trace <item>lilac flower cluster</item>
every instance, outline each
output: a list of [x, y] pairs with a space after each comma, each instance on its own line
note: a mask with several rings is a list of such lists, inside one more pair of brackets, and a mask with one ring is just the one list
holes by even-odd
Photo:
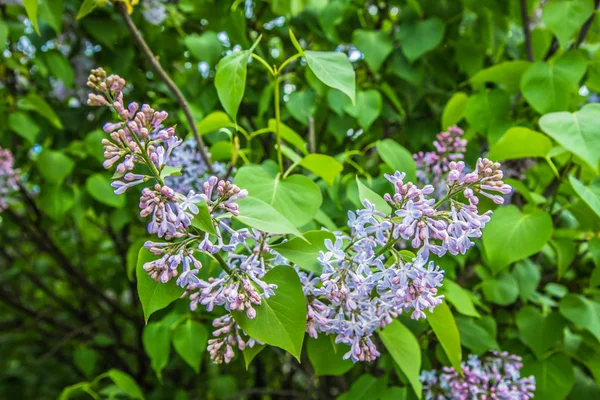
[[[148, 184], [142, 189], [139, 204], [141, 216], [151, 218], [146, 230], [163, 241], [147, 241], [144, 246], [158, 258], [144, 264], [143, 268], [152, 279], [165, 283], [175, 278], [177, 284], [185, 289], [185, 294], [190, 300], [190, 309], [195, 310], [200, 304], [210, 311], [221, 305], [227, 313], [214, 321], [216, 339], [209, 341], [209, 352], [215, 362], [229, 362], [233, 356], [233, 347], [243, 350], [247, 346], [253, 347], [255, 341], [247, 338], [231, 316], [230, 311], [245, 312], [248, 318], [256, 317], [256, 306], [260, 305], [263, 299], [272, 296], [277, 287], [262, 280], [267, 271], [284, 260], [272, 252], [269, 246], [270, 235], [257, 230], [244, 228], [235, 230], [230, 227], [228, 217], [239, 215], [237, 202], [248, 194], [232, 183], [212, 176], [201, 185], [198, 193], [191, 189], [186, 196], [166, 184], [165, 167], [173, 165], [171, 158], [175, 150], [182, 142], [176, 135], [173, 127], [164, 128], [163, 123], [169, 115], [164, 111], [156, 111], [146, 104], [140, 106], [136, 103], [124, 104], [123, 96], [124, 80], [116, 75], [107, 76], [103, 69], [95, 69], [88, 79], [88, 86], [96, 90], [99, 94], [89, 94], [88, 104], [95, 106], [108, 106], [117, 113], [120, 122], [104, 124], [104, 131], [110, 135], [110, 139], [103, 139], [105, 161], [103, 165], [107, 169], [115, 167], [116, 171], [112, 185], [118, 195], [135, 185]], [[223, 271], [217, 276], [204, 280], [197, 277], [202, 266], [197, 253], [207, 253], [220, 264]], [[212, 227], [212, 235], [195, 226], [193, 220], [199, 217], [200, 209], [205, 203]]]
[[536, 388], [534, 376], [520, 378], [520, 369], [522, 368], [521, 357], [504, 352], [500, 353], [495, 351], [490, 355], [486, 356], [481, 359], [474, 355], [469, 355], [468, 361], [462, 363], [463, 377], [453, 368], [445, 367], [440, 371], [423, 371], [420, 378], [423, 383], [423, 388], [426, 400], [469, 400], [473, 399], [490, 400], [525, 400], [532, 399]]
[[417, 168], [417, 178], [424, 183], [431, 184], [438, 191], [443, 191], [444, 187], [444, 174], [448, 172], [448, 167], [450, 162], [464, 159], [464, 155], [468, 141], [462, 138], [464, 131], [456, 126], [452, 126], [446, 131], [439, 133], [433, 143], [435, 150], [428, 152], [419, 152], [413, 155]]
[[14, 170], [14, 159], [10, 150], [0, 147], [0, 212], [4, 210], [8, 207], [8, 202], [11, 194], [18, 190], [18, 184], [20, 179], [19, 174], [19, 170]]
[[[209, 173], [208, 168], [201, 155], [197, 150], [197, 142], [193, 137], [182, 142], [178, 147], [174, 149], [168, 161], [167, 165], [176, 167], [181, 166], [181, 174], [166, 177], [165, 181], [176, 191], [182, 193], [186, 193], [191, 190], [198, 191], [203, 191], [202, 183], [209, 178]], [[213, 162], [212, 167], [215, 175], [226, 177], [227, 171], [227, 167], [225, 163], [219, 162]]]
[[[391, 216], [378, 211], [372, 203], [365, 199], [363, 209], [348, 214], [349, 236], [337, 232], [335, 241], [327, 240], [325, 244], [327, 251], [320, 254], [319, 261], [323, 268], [320, 277], [300, 273], [308, 303], [307, 332], [315, 338], [319, 332], [336, 335], [336, 342], [348, 345], [352, 348], [344, 357], [356, 361], [372, 361], [380, 355], [371, 339], [376, 329], [384, 327], [402, 312], [410, 312], [413, 319], [425, 318], [424, 310], [432, 310], [443, 301], [438, 292], [445, 273], [427, 259], [431, 253], [442, 256], [448, 252], [452, 254], [464, 253], [475, 244], [470, 239], [480, 237], [482, 230], [490, 219], [490, 212], [479, 214], [477, 207], [479, 200], [476, 194], [487, 196], [500, 204], [503, 198], [490, 192], [509, 193], [511, 188], [502, 182], [502, 172], [499, 164], [480, 158], [474, 171], [464, 174], [464, 163], [451, 161], [448, 167], [447, 194], [440, 202], [430, 197], [435, 190], [430, 184], [420, 189], [410, 182], [404, 183], [405, 174], [399, 172], [385, 177], [394, 185], [395, 194], [385, 194], [384, 199], [393, 207]], [[417, 252], [415, 257], [408, 258], [394, 247], [401, 240], [408, 241]], [[468, 204], [457, 201], [459, 193], [468, 200]], [[449, 209], [442, 208], [447, 202]]]

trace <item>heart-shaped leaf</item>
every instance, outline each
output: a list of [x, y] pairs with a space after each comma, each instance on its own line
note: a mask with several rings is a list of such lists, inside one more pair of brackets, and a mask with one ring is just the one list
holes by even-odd
[[561, 301], [559, 305], [560, 313], [566, 318], [576, 325], [581, 326], [594, 335], [600, 341], [600, 303], [589, 300], [581, 295], [567, 294]]
[[328, 86], [339, 90], [348, 96], [354, 105], [356, 100], [355, 77], [355, 72], [348, 58], [344, 53], [337, 52], [303, 51], [303, 55], [305, 58], [309, 67], [319, 80]]
[[198, 373], [200, 368], [200, 363], [205, 350], [209, 334], [205, 326], [198, 322], [188, 319], [182, 323], [173, 331], [172, 341], [174, 349], [184, 361]]
[[141, 302], [146, 323], [152, 313], [166, 307], [181, 296], [184, 290], [176, 285], [174, 278], [166, 283], [154, 281], [143, 268], [144, 264], [157, 258], [148, 250], [143, 247], [139, 250], [136, 270], [136, 274], [138, 295]]
[[324, 242], [327, 238], [335, 242], [335, 236], [331, 232], [319, 230], [305, 232], [303, 235], [306, 240], [299, 238], [294, 238], [286, 242], [272, 246], [272, 248], [300, 268], [310, 272], [320, 273], [322, 268], [317, 259], [320, 251], [326, 251]]
[[551, 32], [555, 34], [559, 41], [561, 48], [566, 48], [569, 42], [577, 31], [592, 14], [594, 10], [593, 2], [588, 0], [556, 0], [547, 2], [542, 9], [542, 20]]
[[291, 221], [286, 218], [274, 208], [270, 205], [259, 199], [249, 196], [238, 201], [239, 213], [235, 218], [247, 226], [261, 230], [265, 232], [277, 234], [292, 234], [296, 236], [302, 236]]
[[536, 389], [534, 394], [536, 399], [553, 400], [564, 400], [570, 392], [574, 383], [574, 376], [573, 367], [569, 358], [567, 355], [559, 353], [554, 355], [543, 361], [529, 362], [525, 364], [521, 371], [521, 376], [526, 377], [532, 375], [535, 377]]
[[365, 60], [371, 69], [375, 72], [379, 71], [380, 68], [383, 63], [391, 53], [394, 47], [390, 36], [383, 31], [368, 31], [359, 29], [354, 31], [352, 37], [353, 44], [364, 54]]
[[171, 333], [168, 325], [158, 322], [154, 322], [147, 325], [144, 329], [142, 337], [143, 346], [151, 361], [151, 367], [156, 373], [160, 381], [162, 381], [162, 371], [168, 364], [170, 353], [170, 341]]
[[380, 116], [382, 109], [382, 96], [377, 90], [372, 89], [364, 91], [359, 91], [357, 97], [356, 105], [348, 104], [343, 109], [350, 115], [356, 118], [359, 124], [364, 130], [368, 130], [374, 121]]
[[270, 205], [297, 227], [303, 226], [312, 220], [322, 203], [322, 196], [319, 187], [308, 177], [300, 175], [291, 175], [284, 179], [279, 175], [273, 177], [264, 169], [257, 165], [248, 165], [239, 169], [235, 177], [235, 183], [240, 187], [248, 190], [250, 196], [261, 200]]
[[584, 75], [586, 68], [586, 58], [578, 51], [572, 51], [562, 55], [552, 64], [545, 62], [536, 62], [526, 71], [521, 80], [521, 90], [528, 103], [539, 113], [546, 113], [556, 111], [564, 111], [567, 107], [570, 93], [578, 88], [577, 84]]
[[488, 265], [496, 274], [512, 263], [523, 259], [537, 253], [550, 239], [553, 230], [552, 219], [548, 213], [541, 211], [535, 211], [530, 214], [523, 214], [516, 206], [510, 205], [496, 210], [484, 231], [483, 242]]
[[343, 359], [343, 355], [350, 350], [348, 346], [335, 343], [332, 336], [320, 334], [317, 339], [309, 338], [307, 341], [307, 354], [313, 368], [316, 376], [337, 376], [342, 375], [349, 371], [355, 365], [352, 361]]
[[549, 138], [542, 134], [527, 128], [521, 127], [513, 127], [506, 132], [493, 146], [488, 154], [488, 158], [495, 161], [500, 161], [525, 158], [534, 157], [546, 157], [553, 146], [552, 142]]
[[312, 153], [304, 157], [300, 163], [301, 166], [307, 169], [323, 179], [327, 183], [331, 186], [333, 186], [336, 178], [343, 170], [343, 165], [333, 157], [323, 154]]
[[434, 49], [442, 42], [445, 31], [445, 24], [440, 18], [431, 18], [424, 21], [421, 21], [414, 24], [401, 24], [397, 36], [398, 40], [400, 41], [402, 52], [411, 63], [430, 51]]
[[576, 178], [570, 175], [569, 180], [572, 186], [575, 191], [588, 206], [600, 217], [600, 178], [595, 179], [587, 186], [586, 186]]
[[488, 68], [481, 70], [470, 79], [471, 84], [482, 85], [488, 82], [492, 82], [500, 84], [510, 93], [514, 93], [518, 91], [521, 78], [525, 71], [530, 67], [531, 63], [527, 61], [519, 60], [514, 61], [508, 61], [500, 63]]
[[405, 148], [393, 140], [391, 139], [386, 139], [377, 141], [376, 146], [377, 152], [385, 163], [387, 165], [392, 168], [393, 172], [398, 171], [406, 174], [406, 180], [404, 181], [416, 182], [416, 165], [411, 153]]
[[251, 337], [263, 343], [279, 347], [289, 352], [299, 360], [302, 348], [306, 325], [306, 302], [299, 277], [293, 268], [286, 266], [279, 266], [274, 268], [265, 275], [262, 280], [267, 283], [278, 285], [274, 295], [262, 300], [261, 305], [256, 306], [256, 315], [255, 319], [249, 319], [244, 312], [232, 311], [232, 315], [243, 330]]
[[544, 317], [539, 310], [531, 306], [527, 306], [520, 310], [516, 317], [516, 323], [522, 340], [534, 353], [539, 360], [543, 359], [546, 352], [562, 341], [564, 320], [558, 312], [554, 312]]
[[594, 170], [598, 173], [598, 164], [600, 161], [600, 124], [597, 123], [600, 119], [600, 110], [594, 107], [586, 106], [579, 111], [574, 113], [562, 112], [547, 114], [540, 119], [539, 124], [543, 131], [555, 140], [562, 146], [584, 161]]

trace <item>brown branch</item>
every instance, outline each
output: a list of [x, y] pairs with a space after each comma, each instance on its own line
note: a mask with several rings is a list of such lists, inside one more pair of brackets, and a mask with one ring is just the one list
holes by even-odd
[[583, 42], [593, 23], [594, 19], [596, 15], [596, 11], [598, 8], [600, 4], [600, 0], [595, 0], [594, 2], [595, 10], [591, 16], [587, 19], [579, 33], [578, 37], [574, 46], [574, 48], [578, 48]]
[[527, 53], [527, 57], [530, 62], [533, 62], [534, 60], [530, 28], [529, 23], [529, 17], [527, 7], [527, 0], [520, 0], [520, 6], [522, 22], [522, 26], [525, 42], [525, 46]]
[[197, 141], [198, 150], [210, 173], [214, 172], [209, 156], [202, 138], [199, 133], [188, 103], [183, 94], [160, 64], [157, 58], [147, 44], [131, 18], [123, 2], [117, 2], [115, 6], [123, 18], [130, 33], [136, 43], [150, 64], [152, 68], [174, 96], [186, 117], [188, 123], [196, 141]]

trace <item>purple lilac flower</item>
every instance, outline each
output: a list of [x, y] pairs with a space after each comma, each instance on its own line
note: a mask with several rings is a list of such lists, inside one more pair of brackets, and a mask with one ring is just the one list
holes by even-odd
[[262, 343], [253, 339], [248, 337], [235, 321], [230, 313], [218, 318], [213, 321], [213, 325], [216, 329], [213, 333], [214, 339], [208, 340], [208, 351], [212, 360], [218, 364], [224, 363], [229, 363], [235, 355], [234, 349], [236, 348], [242, 351], [247, 347], [251, 348]]
[[520, 378], [520, 371], [522, 367], [521, 357], [502, 352], [493, 351], [490, 355], [479, 358], [474, 355], [469, 355], [468, 361], [462, 363], [463, 377], [454, 368], [445, 367], [440, 371], [423, 371], [420, 378], [423, 383], [423, 388], [426, 400], [469, 400], [473, 399], [490, 400], [525, 400], [532, 399], [536, 388], [534, 376]]
[[18, 190], [18, 184], [20, 180], [19, 174], [19, 170], [14, 169], [14, 159], [10, 150], [0, 147], [0, 212], [8, 208], [8, 202], [12, 193]]
[[444, 175], [448, 170], [449, 163], [452, 161], [458, 161], [463, 159], [466, 150], [467, 140], [462, 138], [464, 131], [456, 126], [452, 126], [446, 131], [439, 133], [433, 143], [435, 150], [428, 152], [419, 152], [413, 155], [417, 168], [417, 178], [424, 183], [431, 184], [439, 194], [443, 196], [445, 187], [444, 184]]
[[159, 0], [144, 0], [142, 4], [142, 13], [145, 20], [151, 24], [156, 25], [162, 25], [164, 21], [167, 17], [167, 13], [165, 5]]
[[[166, 177], [166, 183], [175, 190], [181, 193], [186, 193], [192, 190], [198, 192], [203, 190], [202, 183], [208, 179], [210, 175], [206, 164], [197, 149], [197, 142], [193, 137], [184, 141], [181, 145], [174, 149], [167, 163], [170, 166], [182, 166], [181, 175]], [[225, 177], [227, 170], [226, 164], [221, 162], [213, 162], [212, 166], [215, 175]]]
[[[107, 76], [103, 69], [95, 69], [88, 79], [88, 85], [100, 94], [89, 94], [88, 105], [109, 107], [118, 114], [119, 122], [104, 124], [104, 130], [112, 139], [104, 139], [105, 168], [115, 168], [115, 177], [112, 185], [118, 195], [132, 187], [153, 182], [142, 189], [139, 204], [141, 216], [151, 218], [146, 230], [163, 241], [147, 241], [144, 246], [158, 258], [144, 264], [143, 268], [153, 280], [165, 283], [176, 277], [176, 284], [184, 288], [193, 311], [201, 304], [209, 311], [221, 305], [228, 313], [215, 321], [215, 336], [228, 335], [209, 341], [209, 350], [215, 362], [229, 362], [234, 353], [233, 348], [243, 349], [246, 344], [251, 346], [256, 342], [251, 339], [241, 339], [245, 334], [233, 321], [230, 311], [245, 312], [248, 318], [256, 318], [256, 308], [264, 299], [274, 295], [277, 287], [262, 280], [265, 274], [276, 265], [288, 263], [285, 259], [271, 250], [269, 244], [272, 236], [254, 229], [231, 229], [227, 215], [239, 215], [237, 201], [247, 196], [247, 192], [230, 182], [213, 176], [184, 195], [166, 184], [161, 173], [166, 165], [175, 166], [170, 158], [182, 141], [175, 134], [175, 128], [162, 126], [168, 115], [165, 111], [156, 111], [146, 104], [139, 107], [137, 102], [124, 106], [123, 89], [126, 83], [121, 77], [115, 75]], [[223, 270], [219, 275], [205, 280], [198, 277], [202, 264], [197, 257], [200, 252], [208, 253], [219, 262]], [[210, 213], [213, 235], [202, 231], [191, 224], [200, 211], [199, 203], [205, 203]]]
[[[334, 240], [325, 240], [326, 251], [321, 252], [318, 259], [323, 268], [320, 277], [300, 273], [308, 303], [307, 318], [307, 333], [315, 338], [319, 332], [336, 335], [335, 341], [350, 346], [350, 351], [343, 357], [358, 361], [371, 361], [380, 356], [371, 338], [376, 329], [382, 328], [403, 312], [410, 313], [412, 319], [426, 318], [425, 310], [432, 311], [444, 298], [438, 294], [445, 272], [428, 259], [431, 252], [441, 257], [448, 252], [452, 254], [464, 253], [475, 244], [470, 240], [481, 236], [481, 231], [489, 220], [491, 212], [479, 214], [477, 207], [479, 200], [476, 195], [485, 195], [501, 205], [504, 197], [493, 193], [508, 194], [512, 188], [502, 182], [500, 164], [479, 158], [474, 172], [464, 173], [464, 163], [451, 161], [445, 170], [449, 172], [446, 182], [447, 196], [438, 203], [432, 196], [434, 189], [430, 184], [420, 188], [410, 182], [404, 183], [405, 174], [399, 172], [385, 177], [394, 185], [394, 192], [383, 197], [392, 207], [392, 215], [387, 215], [377, 210], [371, 202], [364, 200], [364, 209], [348, 213], [349, 236], [336, 232]], [[408, 241], [417, 252], [415, 258], [407, 260], [394, 247], [403, 240]], [[468, 205], [457, 200], [460, 194], [468, 200]]]

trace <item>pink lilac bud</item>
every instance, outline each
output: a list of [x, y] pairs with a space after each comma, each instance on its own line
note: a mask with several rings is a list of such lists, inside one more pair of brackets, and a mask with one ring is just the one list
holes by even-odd
[[251, 348], [262, 343], [248, 337], [246, 333], [237, 325], [231, 314], [227, 314], [218, 318], [213, 321], [213, 325], [216, 329], [213, 333], [214, 339], [209, 339], [207, 350], [209, 352], [211, 360], [217, 364], [225, 363], [229, 363], [235, 355], [235, 349], [242, 351], [247, 347]]

